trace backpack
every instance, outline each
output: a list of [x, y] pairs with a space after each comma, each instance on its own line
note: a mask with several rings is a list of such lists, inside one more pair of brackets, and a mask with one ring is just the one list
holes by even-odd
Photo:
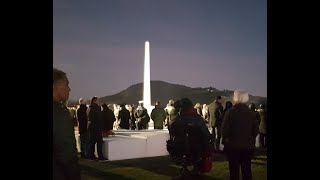
[[197, 145], [199, 142], [199, 138], [201, 138], [201, 132], [200, 128], [196, 126], [192, 123], [187, 123], [183, 130], [181, 128], [181, 132], [183, 131], [184, 136], [182, 137], [176, 137], [167, 141], [167, 150], [169, 153], [172, 159], [178, 164], [191, 164], [198, 160], [197, 157], [194, 156], [195, 152], [200, 150], [198, 145]]

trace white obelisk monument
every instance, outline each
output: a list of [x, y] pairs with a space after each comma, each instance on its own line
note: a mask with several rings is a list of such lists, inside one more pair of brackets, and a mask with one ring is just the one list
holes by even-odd
[[[150, 76], [150, 48], [149, 41], [146, 41], [145, 44], [145, 49], [144, 66], [144, 77], [143, 94], [143, 106], [147, 109], [149, 116], [153, 108], [151, 105], [151, 93]], [[149, 129], [150, 129], [150, 126], [153, 126], [153, 122], [150, 118]], [[151, 127], [152, 130], [154, 128], [152, 127]]]

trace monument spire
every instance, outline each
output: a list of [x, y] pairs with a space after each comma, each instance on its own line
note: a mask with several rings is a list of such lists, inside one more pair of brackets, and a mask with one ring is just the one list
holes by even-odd
[[151, 95], [150, 78], [150, 48], [149, 41], [146, 41], [145, 44], [145, 49], [144, 66], [144, 78], [143, 95], [143, 102], [144, 106], [148, 111], [149, 115], [151, 112]]

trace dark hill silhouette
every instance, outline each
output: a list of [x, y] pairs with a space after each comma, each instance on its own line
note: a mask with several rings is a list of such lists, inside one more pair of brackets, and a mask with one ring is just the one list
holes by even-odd
[[[166, 82], [160, 81], [151, 81], [151, 104], [154, 105], [156, 101], [160, 101], [163, 106], [167, 104], [170, 99], [176, 100], [185, 97], [191, 99], [194, 103], [198, 102], [202, 104], [210, 104], [214, 100], [216, 96], [220, 95], [221, 96], [225, 96], [228, 100], [232, 100], [233, 91], [226, 90], [222, 90], [222, 91], [212, 87], [202, 88], [191, 88], [183, 85], [171, 84]], [[140, 83], [133, 85], [122, 91], [116, 94], [99, 98], [100, 103], [115, 104], [119, 104], [123, 103], [130, 104], [138, 104], [138, 100], [139, 101], [143, 99], [143, 83]], [[266, 103], [267, 99], [266, 97], [252, 96], [250, 94], [250, 102], [254, 102], [257, 106], [261, 103]]]

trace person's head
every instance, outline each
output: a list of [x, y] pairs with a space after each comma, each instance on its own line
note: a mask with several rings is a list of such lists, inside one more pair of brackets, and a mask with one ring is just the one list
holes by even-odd
[[256, 108], [254, 103], [251, 103], [248, 105], [249, 109], [255, 110]]
[[85, 99], [81, 98], [79, 100], [79, 104], [85, 105], [86, 103]]
[[103, 109], [104, 110], [108, 109], [109, 108], [107, 104], [105, 103], [104, 102], [101, 106]]
[[93, 98], [92, 96], [91, 103], [91, 104], [96, 103], [94, 104], [98, 104], [98, 98], [99, 97], [95, 96]]
[[216, 101], [222, 104], [223, 103], [223, 99], [222, 96], [218, 95], [220, 96], [216, 96]]
[[86, 104], [89, 105], [91, 104], [91, 100], [89, 99], [87, 99]]
[[174, 102], [173, 106], [179, 113], [181, 109], [181, 100], [178, 100]]
[[234, 91], [234, 93], [233, 100], [235, 104], [242, 103], [244, 104], [248, 102], [249, 100], [249, 96], [247, 91], [238, 89]]
[[226, 110], [230, 109], [230, 107], [231, 109], [233, 105], [231, 101], [227, 101], [225, 107]]
[[260, 109], [266, 109], [266, 105], [264, 104], [260, 104]]
[[197, 104], [193, 107], [196, 108], [201, 108], [201, 104], [199, 103], [195, 103]]
[[53, 68], [53, 100], [59, 102], [66, 102], [69, 98], [69, 93], [71, 90], [69, 86], [69, 82], [65, 72], [62, 71], [55, 68]]
[[155, 107], [156, 106], [160, 106], [160, 101], [156, 101]]
[[168, 104], [171, 106], [173, 106], [175, 102], [174, 101], [172, 98], [171, 100], [169, 100]]
[[126, 107], [129, 111], [132, 111], [132, 105], [131, 104], [127, 104]]
[[194, 106], [191, 100], [187, 98], [183, 98], [180, 100], [181, 112], [185, 112], [189, 110], [194, 108]]

